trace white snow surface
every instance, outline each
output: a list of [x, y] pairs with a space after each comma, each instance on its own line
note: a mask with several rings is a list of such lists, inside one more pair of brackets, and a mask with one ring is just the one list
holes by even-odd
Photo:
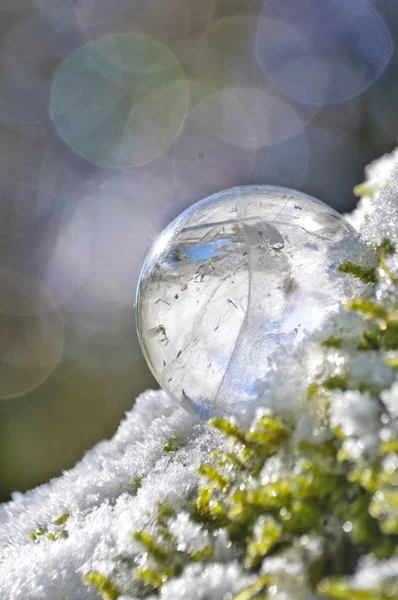
[[[172, 531], [184, 548], [200, 550], [207, 545], [206, 533], [190, 522], [183, 508], [183, 502], [199, 481], [197, 467], [208, 460], [209, 453], [225, 444], [221, 435], [160, 391], [148, 391], [139, 396], [112, 439], [100, 443], [85, 455], [81, 462], [58, 478], [25, 494], [15, 493], [11, 502], [0, 505], [0, 600], [94, 600], [100, 597], [94, 588], [83, 581], [83, 575], [94, 570], [110, 577], [122, 593], [118, 600], [131, 600], [135, 596], [130, 588], [131, 568], [116, 557], [141, 555], [143, 550], [132, 537], [132, 533], [143, 528], [153, 532], [158, 501], [166, 501], [176, 509], [177, 516], [171, 524]], [[257, 409], [290, 412], [298, 423], [296, 437], [311, 435], [311, 415], [306, 413], [303, 399], [308, 383], [314, 373], [325, 367], [323, 358], [316, 351], [316, 340], [337, 331], [348, 339], [362, 325], [358, 316], [341, 309], [326, 325], [323, 331], [303, 345], [294, 356], [275, 365], [275, 371], [266, 386], [259, 384]], [[251, 577], [242, 571], [233, 554], [225, 555], [226, 545], [221, 540], [213, 564], [205, 566], [200, 563], [188, 566], [182, 574], [162, 587], [161, 600], [184, 598], [191, 600], [228, 599], [252, 582]], [[371, 165], [366, 172], [369, 184], [377, 189], [372, 200], [365, 198], [349, 219], [359, 229], [365, 241], [380, 242], [386, 235], [395, 242], [398, 238], [397, 170], [395, 166], [398, 156], [398, 151]], [[331, 421], [349, 436], [347, 452], [359, 454], [370, 449], [378, 432], [375, 422], [378, 418], [379, 405], [371, 395], [357, 392], [336, 392], [331, 403]], [[377, 356], [369, 356], [366, 366], [354, 357], [349, 358], [352, 380], [367, 375], [381, 390], [392, 413], [397, 412], [398, 389], [391, 372]], [[358, 566], [358, 581], [364, 576], [375, 581], [382, 577], [381, 568], [398, 577], [398, 561], [392, 559], [379, 567], [377, 561]], [[288, 578], [275, 597], [281, 600], [312, 598], [305, 585], [300, 592]], [[181, 438], [187, 442], [179, 452], [165, 452], [164, 445], [169, 438]], [[52, 541], [45, 533], [32, 540], [30, 534], [45, 527], [50, 534], [65, 531], [68, 535]], [[298, 566], [287, 559], [281, 566], [270, 560], [264, 562], [262, 571]], [[338, 371], [339, 365], [330, 351], [329, 368]], [[55, 520], [66, 513], [71, 515], [63, 525], [55, 524]], [[391, 270], [398, 274], [398, 259], [392, 258]], [[279, 468], [276, 460], [266, 468], [271, 471]], [[142, 478], [141, 487], [136, 491], [137, 477]], [[387, 286], [377, 293], [389, 294]], [[272, 472], [266, 472], [264, 478], [272, 478]]]

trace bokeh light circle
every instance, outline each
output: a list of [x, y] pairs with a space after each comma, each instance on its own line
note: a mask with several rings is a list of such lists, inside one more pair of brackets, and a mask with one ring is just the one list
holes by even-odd
[[192, 108], [188, 115], [181, 133], [175, 143], [173, 150], [173, 171], [176, 182], [183, 188], [198, 197], [215, 192], [226, 187], [248, 182], [255, 165], [255, 152], [248, 149], [256, 146], [256, 139], [255, 123], [251, 116], [239, 102], [228, 94], [228, 90], [220, 90], [206, 97]]
[[202, 0], [198, 2], [190, 2], [186, 0], [135, 0], [86, 0], [75, 0], [77, 20], [82, 31], [90, 38], [94, 38], [100, 35], [116, 32], [143, 33], [171, 45], [181, 40], [187, 40], [200, 34], [210, 25], [215, 12], [215, 0]]
[[77, 290], [81, 288], [90, 298], [89, 302], [93, 315], [99, 305], [101, 310], [118, 311], [124, 306], [130, 305], [139, 271], [147, 249], [165, 224], [163, 213], [164, 207], [172, 204], [174, 189], [166, 180], [151, 173], [137, 171], [128, 176], [120, 175], [98, 181], [85, 190], [80, 191], [80, 198], [73, 208], [65, 213], [58, 237], [51, 256], [46, 275], [46, 283], [50, 289], [57, 290], [57, 296], [66, 300], [72, 298]]
[[316, 0], [267, 0], [264, 5], [256, 36], [256, 54], [258, 62], [267, 78], [284, 94], [300, 102], [311, 104], [330, 104], [343, 102], [363, 92], [383, 71], [392, 55], [393, 47], [388, 30], [382, 18], [375, 9], [364, 0], [330, 0], [323, 2]]
[[55, 203], [55, 196], [47, 191], [37, 186], [28, 183], [11, 181], [12, 182], [0, 182], [0, 242], [14, 235], [27, 226], [32, 226], [51, 205]]
[[51, 117], [60, 136], [75, 152], [97, 165], [112, 168], [125, 168], [144, 165], [163, 153], [170, 145], [178, 134], [185, 118], [188, 100], [188, 87], [182, 67], [174, 55], [167, 47], [150, 37], [135, 34], [106, 36], [95, 40], [74, 52], [58, 68], [54, 78], [50, 109]]
[[67, 25], [74, 25], [76, 22], [76, 4], [75, 0], [33, 0], [33, 4], [42, 16], [46, 18], [52, 23]]
[[190, 63], [193, 73], [198, 77], [205, 78], [219, 85], [234, 85], [238, 86], [255, 85], [263, 81], [261, 69], [253, 58], [253, 45], [258, 24], [258, 15], [253, 13], [226, 16], [214, 21], [191, 49]]
[[2, 334], [0, 340], [0, 399], [4, 400], [22, 395], [32, 390], [41, 384], [54, 370], [61, 360], [64, 344], [64, 326], [63, 319], [50, 293], [44, 286], [20, 273], [4, 268], [0, 268], [0, 326]]
[[290, 188], [301, 190], [306, 179], [309, 161], [309, 144], [305, 130], [281, 143], [270, 146], [265, 146], [258, 151], [256, 155], [256, 163], [255, 168], [250, 180], [254, 184], [265, 184], [281, 186], [287, 186]]
[[[306, 135], [309, 146], [309, 159], [303, 189], [310, 194], [320, 198], [325, 202], [333, 206], [337, 210], [344, 211], [347, 207], [347, 198], [361, 175], [360, 164], [360, 147], [355, 136], [336, 131], [313, 127], [306, 129]], [[356, 201], [352, 195], [352, 209], [355, 205]]]

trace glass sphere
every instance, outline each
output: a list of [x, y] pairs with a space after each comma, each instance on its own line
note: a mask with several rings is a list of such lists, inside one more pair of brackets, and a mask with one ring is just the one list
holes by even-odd
[[136, 308], [137, 327], [143, 351], [150, 368], [160, 385], [167, 393], [188, 405], [205, 418], [241, 412], [254, 395], [257, 381], [266, 378], [272, 354], [283, 345], [289, 352], [310, 331], [320, 326], [325, 317], [353, 292], [348, 278], [340, 274], [336, 267], [345, 259], [347, 249], [358, 244], [358, 235], [340, 214], [322, 202], [293, 190], [268, 186], [247, 186], [224, 191], [196, 203], [174, 220], [156, 240], [145, 261], [138, 284]]

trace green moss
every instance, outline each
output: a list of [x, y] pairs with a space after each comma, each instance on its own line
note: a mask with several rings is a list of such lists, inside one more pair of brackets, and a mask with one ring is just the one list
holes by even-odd
[[84, 581], [88, 584], [96, 588], [99, 593], [100, 593], [103, 600], [115, 600], [119, 597], [120, 593], [116, 586], [105, 576], [95, 571], [87, 573], [84, 577]]
[[157, 561], [163, 563], [167, 562], [168, 556], [167, 551], [162, 548], [154, 539], [154, 537], [144, 530], [141, 530], [133, 534], [134, 539], [144, 546], [147, 552]]
[[246, 443], [246, 438], [244, 430], [228, 420], [228, 419], [217, 417], [210, 420], [209, 424], [213, 427], [218, 430], [225, 435], [231, 438], [236, 442]]
[[356, 197], [364, 197], [362, 196], [372, 197], [380, 188], [380, 186], [371, 185], [364, 183], [355, 186], [353, 192]]
[[144, 477], [142, 474], [141, 476], [137, 476], [133, 478], [130, 485], [127, 487], [127, 491], [132, 495], [134, 496], [137, 494], [139, 489], [141, 488]]
[[39, 528], [33, 531], [29, 534], [29, 538], [33, 541], [37, 541], [44, 536], [46, 536], [48, 532], [48, 529], [45, 527], [39, 527]]
[[324, 597], [329, 599], [344, 600], [387, 600], [387, 598], [392, 598], [392, 596], [387, 597], [378, 595], [377, 590], [359, 590], [354, 588], [347, 583], [339, 579], [329, 579], [321, 582], [318, 586], [318, 592]]
[[253, 538], [249, 541], [244, 559], [245, 568], [252, 569], [258, 568], [262, 560], [280, 540], [282, 535], [283, 529], [276, 519], [270, 516], [262, 519], [257, 525], [259, 530]]
[[185, 440], [181, 438], [177, 438], [173, 437], [166, 440], [163, 446], [163, 450], [166, 452], [176, 452], [180, 450], [181, 448], [185, 446]]
[[46, 535], [46, 538], [52, 541], [55, 541], [61, 539], [66, 539], [68, 538], [68, 534], [67, 531], [63, 530], [62, 530], [55, 532], [51, 532]]
[[379, 246], [377, 246], [377, 251], [378, 249], [379, 254], [383, 253], [386, 255], [393, 255], [395, 252], [395, 248], [394, 246], [389, 239], [385, 238]]
[[190, 557], [193, 562], [206, 562], [213, 557], [214, 551], [212, 546], [207, 546], [202, 549], [197, 551], [193, 551], [190, 553]]
[[328, 389], [331, 390], [337, 389], [346, 390], [348, 389], [348, 384], [347, 377], [344, 375], [335, 375], [337, 376], [330, 377], [324, 381], [323, 386]]
[[166, 527], [169, 519], [176, 515], [175, 509], [170, 505], [164, 502], [158, 502], [158, 510], [156, 520], [158, 526]]
[[328, 348], [341, 349], [342, 344], [342, 340], [336, 337], [332, 336], [331, 336], [321, 342], [322, 345]]
[[[345, 575], [353, 570], [361, 553], [372, 550], [376, 556], [389, 556], [398, 543], [397, 530], [398, 492], [389, 492], [387, 505], [390, 511], [386, 517], [386, 501], [379, 507], [373, 497], [375, 489], [379, 489], [386, 476], [382, 469], [356, 468], [348, 457], [341, 458], [345, 437], [342, 433], [319, 444], [301, 442], [295, 449], [295, 470], [276, 481], [263, 482], [259, 468], [277, 452], [282, 453], [290, 442], [291, 432], [280, 420], [270, 416], [259, 418], [251, 430], [247, 431], [224, 419], [215, 419], [215, 424], [232, 443], [235, 450], [226, 452], [218, 451], [212, 457], [220, 465], [218, 469], [210, 464], [202, 465], [198, 471], [207, 479], [207, 484], [199, 488], [190, 508], [191, 517], [212, 535], [223, 529], [237, 550], [242, 568], [257, 573], [264, 558], [275, 553], [282, 552], [301, 536], [312, 533], [323, 534], [326, 522], [334, 519], [335, 541], [329, 541], [324, 554], [308, 572], [308, 577], [314, 586], [319, 585], [320, 593], [341, 594], [353, 589], [341, 579], [325, 579], [325, 575]], [[176, 515], [174, 510], [165, 505], [159, 507], [157, 540], [146, 532], [138, 532], [135, 536], [158, 566], [136, 571], [134, 577], [156, 592], [160, 590], [164, 582], [179, 575], [190, 562], [212, 560], [212, 545], [191, 554], [178, 551], [176, 541], [166, 535], [168, 520]], [[269, 585], [274, 585], [274, 579], [259, 574], [255, 584], [237, 595], [238, 599], [267, 597]], [[338, 542], [345, 522], [349, 522], [351, 528], [344, 536], [344, 552]], [[346, 380], [336, 380], [333, 385], [346, 386]], [[398, 447], [390, 445], [382, 451], [395, 451]]]
[[398, 370], [398, 357], [387, 357], [384, 361], [385, 365], [393, 369]]
[[[259, 418], [249, 432], [224, 419], [217, 419], [215, 424], [232, 443], [234, 450], [217, 451], [213, 456], [219, 467], [208, 464], [200, 466], [199, 472], [208, 482], [199, 488], [191, 505], [186, 505], [193, 521], [201, 524], [211, 537], [223, 529], [234, 546], [243, 569], [259, 574], [254, 584], [237, 595], [236, 599], [267, 598], [270, 585], [275, 585], [275, 578], [261, 575], [260, 568], [264, 558], [293, 546], [299, 537], [315, 533], [323, 536], [326, 523], [330, 521], [334, 523], [322, 556], [308, 570], [308, 579], [313, 587], [319, 586], [319, 593], [334, 598], [356, 597], [359, 592], [341, 577], [353, 572], [360, 555], [371, 551], [378, 557], [390, 556], [398, 544], [398, 491], [388, 486], [389, 477], [380, 466], [355, 465], [347, 455], [341, 457], [345, 438], [343, 432], [321, 443], [301, 442], [295, 448], [295, 467], [278, 480], [264, 482], [261, 475], [263, 465], [276, 453], [282, 455], [290, 443], [291, 432], [280, 420], [270, 416]], [[158, 592], [166, 581], [181, 574], [188, 563], [212, 561], [214, 548], [211, 544], [196, 552], [182, 552], [168, 529], [169, 519], [176, 517], [174, 509], [166, 504], [161, 504], [156, 518], [157, 528], [156, 537], [142, 530], [134, 535], [157, 566], [147, 567], [134, 571], [135, 579], [154, 592]], [[398, 445], [392, 443], [380, 449], [380, 459], [387, 453], [398, 451]], [[350, 522], [350, 529], [343, 533], [343, 524]], [[375, 490], [382, 490], [383, 496], [374, 495]]]
[[316, 383], [311, 383], [308, 388], [307, 393], [307, 398], [308, 400], [312, 400], [318, 393], [320, 389], [320, 385]]
[[359, 279], [366, 284], [370, 283], [374, 284], [377, 280], [377, 272], [374, 267], [368, 268], [363, 267], [354, 263], [350, 261], [338, 265], [337, 270], [341, 273], [350, 275]]
[[64, 513], [55, 519], [53, 522], [56, 525], [61, 525], [65, 524], [70, 517], [70, 514], [68, 513]]
[[53, 520], [53, 525], [56, 525], [55, 529], [50, 531], [47, 526], [40, 527], [34, 531], [29, 534], [30, 540], [37, 542], [41, 540], [46, 539], [51, 541], [55, 541], [59, 539], [65, 539], [68, 537], [68, 533], [64, 527], [63, 527], [70, 517], [70, 513], [64, 513], [58, 517]]
[[393, 439], [395, 440], [391, 440], [381, 443], [379, 449], [379, 450], [382, 455], [390, 453], [397, 454], [398, 456], [398, 439]]
[[133, 571], [135, 579], [140, 582], [141, 582], [146, 586], [148, 586], [154, 590], [158, 590], [169, 578], [170, 576], [174, 576], [174, 571], [168, 572], [161, 570], [157, 570], [150, 568], [143, 568], [139, 569], [136, 569]]
[[234, 596], [233, 600], [251, 600], [253, 599], [260, 600], [264, 599], [265, 600], [266, 596], [259, 596], [260, 593], [266, 590], [267, 586], [271, 585], [274, 579], [272, 576], [266, 575], [258, 578], [256, 582], [245, 590], [241, 592]]
[[347, 309], [353, 311], [358, 312], [362, 314], [368, 319], [380, 319], [384, 321], [386, 320], [388, 313], [385, 307], [381, 305], [376, 302], [370, 300], [359, 298], [355, 298], [347, 303]]
[[198, 472], [209, 480], [215, 488], [224, 491], [228, 488], [228, 478], [222, 474], [214, 468], [212, 466], [204, 464], [199, 467]]

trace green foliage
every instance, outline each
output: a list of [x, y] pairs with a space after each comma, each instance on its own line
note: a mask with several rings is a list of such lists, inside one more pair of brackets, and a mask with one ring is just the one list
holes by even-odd
[[382, 260], [383, 256], [396, 254], [395, 253], [395, 248], [394, 246], [389, 239], [385, 238], [380, 245], [375, 248], [378, 252]]
[[64, 513], [58, 517], [53, 520], [51, 528], [44, 526], [38, 528], [30, 533], [29, 537], [32, 541], [37, 542], [46, 539], [51, 541], [55, 541], [59, 539], [65, 539], [68, 537], [68, 533], [64, 526], [70, 517], [70, 513]]
[[337, 349], [340, 349], [342, 345], [342, 340], [334, 336], [331, 336], [324, 340], [323, 339], [322, 345], [326, 347]]
[[255, 583], [248, 588], [242, 592], [236, 595], [233, 600], [251, 600], [255, 598], [258, 600], [261, 600], [261, 598], [265, 598], [265, 596], [259, 596], [259, 592], [260, 593], [265, 590], [267, 586], [273, 583], [273, 578], [269, 576], [262, 576], [257, 579], [256, 583]]
[[68, 513], [64, 513], [54, 520], [53, 523], [56, 525], [61, 525], [65, 524], [70, 517], [70, 514]]
[[137, 494], [139, 489], [141, 488], [144, 477], [143, 475], [139, 476], [134, 477], [127, 489], [130, 494], [134, 496]]
[[377, 279], [376, 270], [374, 267], [369, 268], [365, 268], [358, 265], [350, 261], [345, 262], [347, 263], [341, 263], [337, 268], [338, 271], [344, 274], [347, 274], [360, 279], [364, 283], [375, 283]]
[[[143, 585], [140, 592], [140, 597], [144, 597], [149, 593], [156, 592], [168, 580], [181, 574], [185, 566], [192, 562], [207, 562], [213, 557], [213, 546], [205, 546], [191, 551], [180, 547], [176, 538], [169, 530], [169, 521], [176, 516], [175, 510], [167, 503], [161, 502], [158, 506], [157, 514], [155, 519], [156, 527], [156, 535], [152, 535], [143, 529], [134, 533], [133, 537], [143, 548], [147, 554], [149, 563], [143, 567], [134, 569], [133, 573], [135, 581]], [[156, 569], [151, 565], [156, 563]]]
[[356, 197], [360, 197], [367, 196], [372, 198], [376, 192], [380, 190], [381, 189], [380, 185], [371, 185], [364, 183], [355, 186], [353, 192]]
[[257, 530], [252, 539], [248, 542], [244, 563], [245, 567], [249, 569], [254, 569], [258, 567], [263, 559], [280, 540], [283, 531], [281, 526], [275, 518], [270, 516], [266, 517], [260, 517], [257, 523]]
[[177, 438], [174, 437], [167, 439], [164, 444], [163, 449], [166, 452], [176, 452], [180, 450], [181, 448], [185, 446], [185, 440], [181, 438]]
[[87, 573], [84, 577], [84, 581], [88, 584], [94, 586], [98, 591], [103, 599], [104, 600], [115, 600], [119, 597], [120, 593], [119, 591], [109, 579], [103, 575], [95, 571]]
[[33, 541], [38, 541], [42, 536], [46, 536], [48, 531], [48, 529], [44, 527], [39, 527], [39, 528], [33, 531], [29, 534], [29, 538]]

